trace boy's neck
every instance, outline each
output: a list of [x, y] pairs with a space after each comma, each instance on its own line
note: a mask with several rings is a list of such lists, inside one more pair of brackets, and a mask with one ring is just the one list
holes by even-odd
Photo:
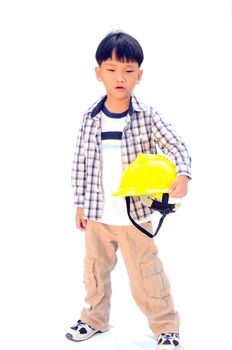
[[107, 96], [105, 103], [106, 108], [112, 113], [122, 113], [128, 110], [129, 109], [130, 101], [130, 97], [127, 99], [118, 100], [110, 98], [110, 96]]

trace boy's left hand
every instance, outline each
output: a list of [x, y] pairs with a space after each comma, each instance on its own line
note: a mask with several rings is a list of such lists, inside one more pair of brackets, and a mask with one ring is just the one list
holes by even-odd
[[185, 196], [186, 196], [188, 188], [188, 183], [189, 179], [187, 176], [183, 175], [180, 175], [176, 177], [172, 183], [169, 189], [170, 191], [169, 193], [170, 197], [177, 198], [182, 198]]

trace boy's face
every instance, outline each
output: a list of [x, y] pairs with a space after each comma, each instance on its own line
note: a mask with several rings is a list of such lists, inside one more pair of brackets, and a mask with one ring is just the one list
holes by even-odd
[[118, 61], [114, 55], [112, 55], [112, 58], [102, 62], [101, 66], [95, 68], [97, 79], [103, 83], [106, 89], [107, 95], [117, 100], [127, 99], [130, 98], [132, 92], [135, 86], [135, 85], [139, 83], [142, 75], [142, 71], [139, 67], [137, 62], [124, 62]]

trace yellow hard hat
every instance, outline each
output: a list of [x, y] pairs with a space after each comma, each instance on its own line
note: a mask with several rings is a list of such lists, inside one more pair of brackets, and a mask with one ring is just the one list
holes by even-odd
[[169, 193], [169, 188], [172, 182], [176, 176], [176, 172], [174, 164], [170, 160], [165, 157], [161, 155], [153, 154], [139, 154], [135, 160], [127, 166], [123, 172], [121, 179], [120, 186], [113, 196], [121, 196], [125, 197], [132, 196], [148, 195], [154, 198], [162, 198], [163, 193]]

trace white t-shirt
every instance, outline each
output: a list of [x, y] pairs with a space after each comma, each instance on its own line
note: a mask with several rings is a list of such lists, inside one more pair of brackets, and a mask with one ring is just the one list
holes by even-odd
[[107, 110], [105, 105], [102, 110], [101, 125], [102, 123], [102, 161], [102, 181], [104, 193], [104, 203], [103, 216], [98, 221], [106, 224], [122, 226], [132, 225], [132, 224], [127, 214], [125, 198], [123, 197], [115, 197], [111, 195], [119, 189], [122, 172], [121, 145], [122, 132], [125, 126], [128, 112], [120, 113], [112, 113]]

